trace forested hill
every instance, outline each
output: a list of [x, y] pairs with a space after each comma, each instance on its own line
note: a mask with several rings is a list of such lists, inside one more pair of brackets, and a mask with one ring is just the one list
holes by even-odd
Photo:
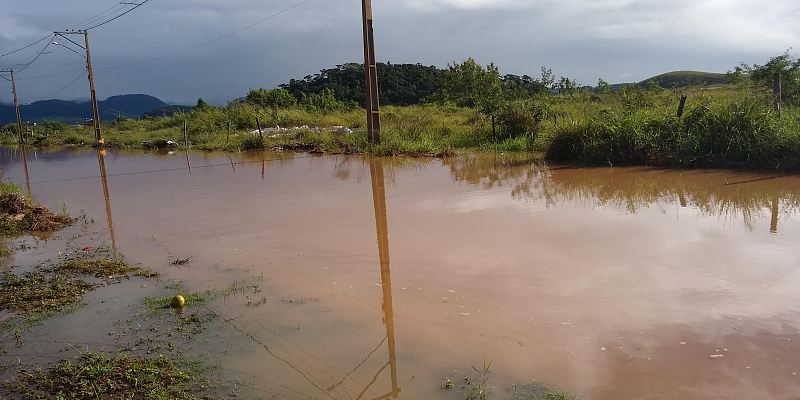
[[696, 71], [674, 71], [658, 75], [644, 80], [639, 84], [645, 84], [651, 81], [656, 83], [663, 88], [694, 86], [722, 85], [730, 83], [730, 78], [727, 74]]
[[[433, 99], [442, 86], [445, 78], [445, 69], [419, 64], [404, 64], [378, 63], [380, 98], [382, 103], [388, 105], [406, 105], [417, 104]], [[337, 100], [364, 104], [364, 66], [359, 63], [350, 63], [323, 70], [316, 74], [307, 76], [302, 79], [293, 79], [288, 83], [279, 86], [289, 91], [296, 99], [301, 99], [304, 94], [319, 93], [329, 88]], [[547, 84], [526, 75], [520, 76], [508, 74], [500, 77], [504, 86], [521, 93], [536, 93], [548, 90]]]
[[[380, 94], [381, 101], [386, 104], [399, 105], [417, 104], [434, 94], [440, 87], [443, 75], [443, 71], [434, 66], [426, 66], [419, 64], [402, 64], [378, 63], [378, 67]], [[314, 75], [307, 76], [300, 80], [293, 79], [287, 84], [279, 85], [299, 99], [303, 93], [319, 93], [326, 89], [331, 89], [337, 100], [344, 101], [363, 102], [364, 96], [364, 69], [363, 64], [349, 63], [329, 69], [325, 69]]]

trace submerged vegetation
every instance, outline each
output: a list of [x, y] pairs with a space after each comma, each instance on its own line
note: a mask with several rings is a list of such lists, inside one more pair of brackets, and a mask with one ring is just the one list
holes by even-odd
[[79, 303], [86, 293], [97, 288], [98, 284], [86, 279], [91, 276], [102, 279], [104, 283], [114, 279], [129, 278], [135, 276], [150, 278], [157, 277], [158, 273], [139, 267], [132, 267], [122, 260], [86, 256], [81, 258], [69, 259], [55, 265], [43, 265], [34, 267], [32, 271], [21, 274], [16, 274], [9, 271], [5, 272], [0, 280], [0, 309], [24, 320], [36, 321], [54, 313], [63, 311]]
[[202, 387], [203, 383], [196, 378], [192, 365], [187, 369], [179, 365], [177, 361], [164, 356], [150, 358], [122, 355], [111, 356], [101, 353], [84, 351], [78, 360], [61, 360], [46, 370], [38, 370], [19, 374], [18, 379], [4, 384], [3, 388], [10, 394], [25, 399], [70, 399], [79, 400], [110, 399], [187, 400], [196, 398], [194, 394]]
[[[800, 84], [800, 61], [787, 52], [763, 65], [742, 65], [727, 74], [668, 73], [646, 82], [613, 87], [601, 79], [594, 88], [581, 88], [572, 78], [556, 77], [550, 69], [542, 68], [541, 77], [502, 75], [496, 65], [482, 66], [470, 58], [440, 71], [434, 67], [384, 64], [381, 96], [387, 106], [383, 108], [383, 142], [379, 145], [367, 144], [360, 81], [364, 76], [358, 64], [347, 64], [270, 90], [258, 89], [224, 107], [213, 107], [200, 100], [192, 110], [138, 120], [119, 118], [105, 126], [105, 142], [107, 146], [130, 147], [189, 146], [196, 149], [235, 151], [268, 148], [297, 149], [341, 153], [369, 153], [379, 155], [448, 155], [459, 149], [489, 149], [539, 152], [554, 160], [601, 164], [641, 164], [691, 166], [731, 166], [791, 169], [800, 168], [800, 108], [796, 107]], [[94, 143], [91, 129], [48, 123], [49, 136], [36, 136], [33, 140], [40, 145], [55, 144], [77, 145]], [[677, 112], [683, 95], [688, 99], [683, 113]], [[9, 127], [4, 137], [9, 143], [15, 139]], [[779, 76], [782, 83], [780, 93], [774, 87]], [[184, 142], [184, 122], [188, 128]]]

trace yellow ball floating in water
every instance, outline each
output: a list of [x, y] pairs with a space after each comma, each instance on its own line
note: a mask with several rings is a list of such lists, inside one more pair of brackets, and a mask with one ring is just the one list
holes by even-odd
[[185, 298], [181, 295], [177, 295], [172, 298], [171, 305], [174, 308], [183, 308], [185, 305]]

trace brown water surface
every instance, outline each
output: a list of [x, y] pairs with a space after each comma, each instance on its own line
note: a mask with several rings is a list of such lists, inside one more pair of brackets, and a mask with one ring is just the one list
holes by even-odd
[[[220, 286], [232, 269], [263, 278], [263, 298], [234, 299], [213, 306], [232, 329], [206, 340], [208, 355], [252, 392], [243, 398], [350, 399], [456, 399], [458, 394], [441, 389], [445, 376], [459, 382], [474, 367], [492, 361], [491, 398], [509, 398], [512, 386], [534, 381], [566, 389], [585, 399], [798, 399], [800, 391], [800, 177], [758, 172], [664, 170], [649, 168], [581, 168], [537, 165], [521, 156], [477, 155], [441, 160], [269, 153], [152, 153], [78, 150], [28, 153], [25, 163], [17, 150], [6, 149], [0, 164], [4, 176], [29, 188], [36, 200], [55, 207], [64, 202], [73, 213], [83, 210], [105, 229], [104, 238], [133, 262], [147, 264], [195, 289]], [[88, 340], [101, 340], [102, 329], [87, 329], [80, 313], [62, 320], [47, 335], [67, 330]], [[180, 269], [167, 265], [172, 258], [192, 256], [192, 267]], [[124, 287], [115, 296], [124, 309]]]

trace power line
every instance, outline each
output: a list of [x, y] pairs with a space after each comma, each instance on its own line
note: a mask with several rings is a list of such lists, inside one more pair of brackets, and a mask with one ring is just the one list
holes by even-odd
[[284, 14], [294, 9], [313, 1], [314, 0], [303, 0], [268, 16], [235, 30], [218, 37], [175, 52], [149, 59], [133, 63], [97, 68], [100, 69], [115, 69], [144, 64], [169, 58], [186, 53], [211, 44], [221, 41], [260, 24]]
[[[126, 68], [127, 67], [145, 64], [177, 56], [220, 41], [226, 39], [239, 33], [282, 15], [294, 9], [309, 3], [314, 0], [303, 0], [268, 16], [235, 30], [210, 40], [202, 42], [187, 48], [149, 59], [137, 62], [96, 68], [102, 70]], [[55, 72], [20, 78], [23, 80], [63, 75], [79, 71], [77, 70], [66, 70], [64, 71]], [[125, 14], [151, 0], [145, 0], [144, 2], [122, 14], [101, 24], [96, 25], [95, 27], [102, 25], [120, 17]]]
[[40, 97], [45, 98], [47, 98], [59, 93], [66, 89], [70, 87], [74, 84], [79, 80], [85, 76], [85, 71], [81, 71], [81, 73], [67, 84], [59, 89], [43, 96]]
[[125, 15], [131, 12], [149, 2], [151, 0], [145, 0], [140, 3], [131, 3], [135, 5], [134, 6], [128, 10], [112, 18], [105, 21], [84, 29], [85, 30], [89, 30], [102, 26], [120, 18]]
[[121, 3], [117, 3], [111, 7], [93, 16], [83, 20], [73, 25], [79, 27], [91, 24], [91, 23], [101, 19], [118, 11], [126, 7], [127, 5]]
[[45, 37], [38, 40], [32, 43], [12, 51], [2, 54], [0, 54], [0, 57], [4, 57], [16, 53], [34, 46], [51, 37], [49, 36], [45, 36]]
[[50, 39], [44, 47], [38, 52], [34, 58], [17, 71], [18, 74], [26, 69], [35, 62], [44, 54], [47, 49], [52, 43], [53, 39], [55, 39], [56, 35], [54, 34], [48, 38], [50, 38]]

